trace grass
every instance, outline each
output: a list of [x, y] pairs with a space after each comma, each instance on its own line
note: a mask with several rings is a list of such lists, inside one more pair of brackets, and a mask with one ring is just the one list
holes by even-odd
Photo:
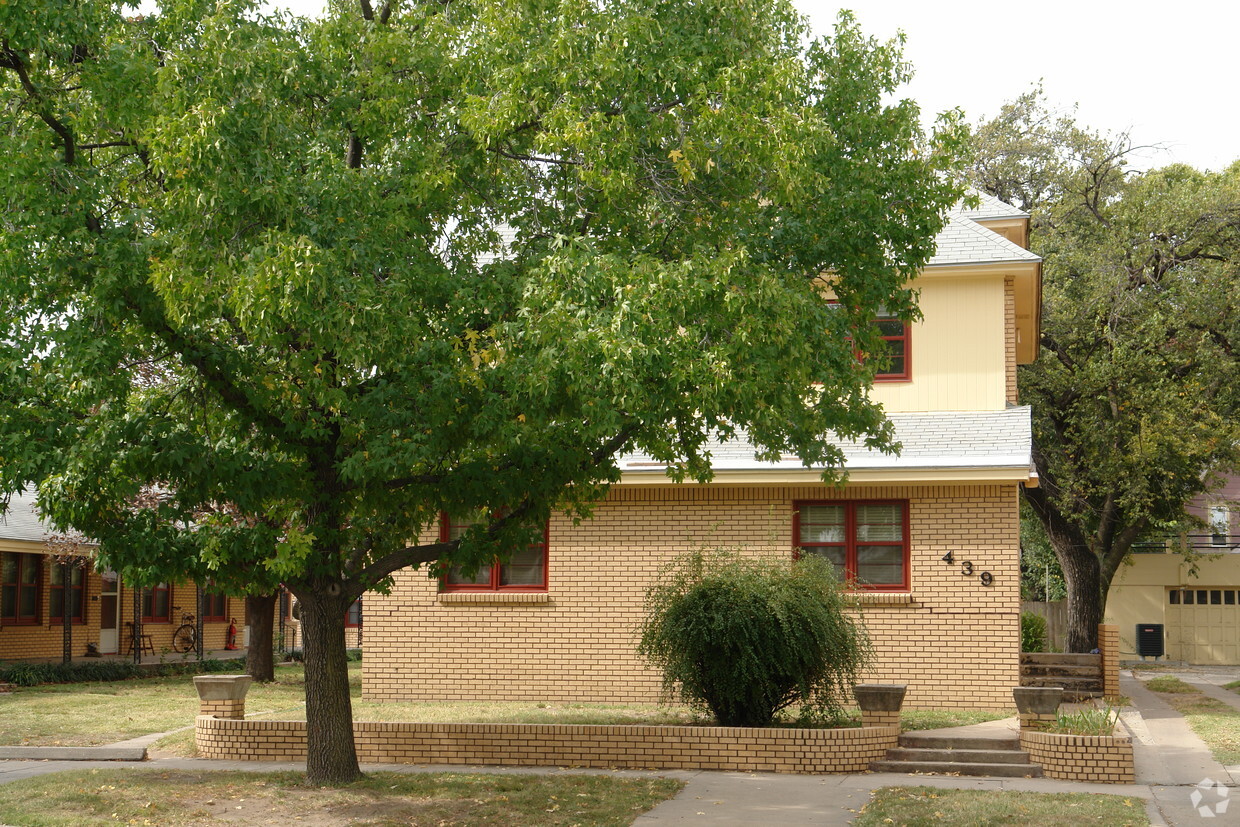
[[537, 825], [630, 825], [638, 815], [678, 793], [684, 783], [670, 779], [558, 774], [532, 775], [444, 773], [374, 773], [353, 784], [336, 788], [306, 786], [303, 776], [291, 773], [153, 771], [138, 769], [66, 771], [0, 785], [0, 823], [17, 827], [88, 827], [121, 823], [167, 827], [228, 823], [252, 825], [297, 823], [311, 827], [362, 823], [374, 827], [415, 824], [446, 825], [468, 824], [483, 827], [519, 827]]
[[[99, 683], [55, 684], [24, 689], [0, 697], [0, 744], [81, 746], [106, 744], [150, 733], [161, 732], [192, 725], [199, 703], [190, 676], [174, 676]], [[251, 710], [286, 710], [304, 703], [304, 679], [300, 666], [278, 668], [276, 683], [252, 686], [246, 705]]]
[[1165, 695], [1165, 700], [1185, 718], [1191, 728], [1205, 743], [1217, 761], [1225, 766], [1240, 765], [1240, 711], [1225, 703], [1199, 692], [1193, 686], [1173, 677], [1161, 677], [1147, 682], [1146, 686]]
[[1197, 691], [1189, 684], [1174, 676], [1161, 676], [1151, 679], [1144, 684], [1151, 691], [1167, 694], [1179, 694], [1194, 693]]
[[893, 824], [905, 827], [920, 827], [924, 825], [968, 825], [972, 827], [987, 827], [994, 825], [1073, 824], [1101, 824], [1110, 827], [1149, 825], [1143, 801], [1123, 796], [1087, 793], [1037, 793], [1006, 791], [999, 795], [989, 791], [940, 789], [928, 787], [890, 787], [876, 790], [872, 799], [853, 822], [854, 827], [882, 827]]
[[1230, 690], [1234, 692], [1240, 692], [1240, 680], [1237, 680], [1224, 684], [1224, 688]]

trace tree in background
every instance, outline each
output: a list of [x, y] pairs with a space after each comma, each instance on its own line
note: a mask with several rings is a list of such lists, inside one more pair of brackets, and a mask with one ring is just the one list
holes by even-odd
[[1004, 107], [997, 118], [978, 127], [971, 177], [978, 188], [1031, 212], [1031, 247], [1044, 258], [1042, 355], [1036, 363], [1020, 367], [1020, 401], [1033, 407], [1034, 457], [1041, 484], [1025, 490], [1025, 500], [1043, 528], [1061, 566], [1067, 590], [1069, 618], [1068, 650], [1081, 653], [1094, 649], [1112, 577], [1138, 538], [1183, 523], [1187, 501], [1217, 485], [1218, 474], [1237, 465], [1240, 440], [1237, 401], [1240, 382], [1236, 349], [1240, 330], [1240, 163], [1222, 172], [1202, 172], [1180, 164], [1139, 174], [1125, 169], [1132, 147], [1126, 135], [1108, 136], [1082, 128], [1071, 118], [1051, 114], [1037, 88]]
[[[165, 0], [153, 16], [129, 19], [111, 4], [26, 0], [0, 5], [0, 159], [0, 489], [35, 481], [49, 517], [101, 540], [101, 560], [137, 583], [199, 573], [284, 582], [299, 601], [304, 635], [309, 780], [328, 784], [357, 778], [343, 626], [348, 605], [404, 568], [472, 570], [526, 544], [555, 510], [583, 517], [619, 474], [616, 457], [631, 448], [650, 452], [678, 478], [709, 479], [708, 439], [744, 429], [766, 459], [795, 453], [808, 465], [841, 466], [827, 433], [890, 448], [891, 428], [865, 391], [873, 370], [853, 354], [881, 346], [869, 323], [880, 307], [911, 318], [914, 298], [904, 286], [928, 260], [946, 211], [961, 194], [952, 174], [967, 138], [952, 117], [927, 139], [915, 104], [891, 97], [909, 75], [898, 46], [867, 40], [846, 15], [830, 39], [808, 43], [805, 23], [784, 0], [438, 2], [334, 3], [323, 21], [293, 19], [242, 0]], [[437, 542], [440, 513], [484, 518], [457, 540]], [[832, 307], [821, 293], [824, 272], [840, 304]], [[164, 493], [139, 507], [131, 503], [144, 488]]]

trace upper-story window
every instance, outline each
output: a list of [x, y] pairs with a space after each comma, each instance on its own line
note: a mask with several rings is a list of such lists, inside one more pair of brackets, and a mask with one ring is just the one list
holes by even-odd
[[880, 311], [878, 318], [873, 322], [886, 345], [885, 353], [874, 356], [883, 360], [876, 375], [876, 381], [898, 381], [910, 379], [910, 340], [908, 323], [884, 311]]
[[[442, 580], [443, 591], [547, 591], [548, 530], [545, 525], [540, 541], [513, 552], [506, 562], [481, 565], [473, 577], [466, 577], [459, 568], [452, 568]], [[445, 542], [457, 539], [478, 521], [465, 520], [442, 515], [441, 520], [441, 541]]]
[[905, 591], [909, 589], [909, 539], [908, 504], [904, 501], [809, 501], [794, 503], [793, 530], [797, 554], [817, 554], [832, 563], [840, 581], [864, 590]]
[[[884, 382], [905, 381], [911, 379], [910, 366], [910, 333], [908, 324], [881, 307], [876, 317], [872, 322], [884, 344], [883, 352], [871, 355], [863, 354], [857, 350], [856, 355], [859, 360], [870, 358], [879, 359], [878, 369], [875, 375], [875, 380]], [[838, 302], [832, 301], [832, 306], [838, 306]]]
[[1218, 505], [1209, 507], [1208, 521], [1210, 526], [1212, 545], [1225, 545], [1229, 544], [1230, 528], [1230, 508], [1225, 505]]

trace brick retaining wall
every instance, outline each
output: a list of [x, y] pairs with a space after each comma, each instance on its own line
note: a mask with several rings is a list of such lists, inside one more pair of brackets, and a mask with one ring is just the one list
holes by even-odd
[[1124, 736], [1082, 736], [1021, 730], [1020, 743], [1033, 762], [1042, 766], [1045, 776], [1055, 779], [1099, 783], [1134, 783], [1135, 776], [1133, 750], [1130, 737]]
[[[398, 723], [354, 722], [354, 733], [359, 760], [364, 763], [392, 763], [462, 765], [559, 766], [636, 769], [689, 769], [802, 773], [854, 773], [867, 771], [871, 761], [881, 758], [896, 745], [899, 730], [897, 726], [830, 729], [742, 728], [708, 727]], [[265, 761], [305, 761], [305, 721], [229, 720], [200, 715], [196, 720], [195, 737], [200, 758]]]

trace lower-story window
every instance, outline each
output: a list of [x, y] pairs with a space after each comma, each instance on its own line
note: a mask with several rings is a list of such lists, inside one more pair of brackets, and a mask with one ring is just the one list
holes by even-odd
[[171, 590], [169, 584], [161, 582], [143, 593], [142, 623], [167, 623], [171, 621]]
[[227, 615], [227, 595], [217, 592], [205, 592], [203, 596], [203, 622], [222, 622], [229, 619]]
[[[480, 566], [473, 577], [467, 577], [457, 568], [452, 568], [443, 579], [443, 591], [547, 591], [548, 532], [545, 526], [540, 540], [522, 549], [514, 550], [506, 562]], [[445, 542], [459, 538], [474, 522], [451, 518], [445, 515], [441, 521], [441, 541]]]
[[[53, 564], [50, 568], [49, 611], [50, 620], [54, 623], [63, 624], [66, 604], [67, 604], [74, 624], [83, 623], [85, 615], [85, 569], [76, 563], [70, 563], [67, 567], [59, 564]], [[68, 572], [68, 583], [66, 584], [66, 568]]]
[[793, 529], [796, 554], [816, 554], [832, 562], [838, 577], [852, 587], [867, 590], [899, 591], [909, 589], [909, 546], [908, 503], [904, 501], [803, 501], [794, 503]]
[[42, 556], [35, 554], [7, 553], [0, 553], [0, 623], [11, 625], [36, 625], [39, 621], [39, 597]]

